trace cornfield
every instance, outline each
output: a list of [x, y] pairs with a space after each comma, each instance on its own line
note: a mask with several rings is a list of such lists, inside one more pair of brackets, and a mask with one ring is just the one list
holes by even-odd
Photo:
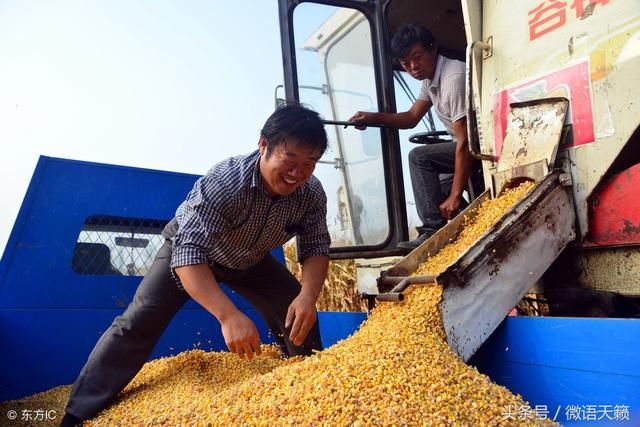
[[[356, 271], [356, 266], [354, 260], [332, 260], [329, 265], [328, 275], [324, 286], [316, 305], [319, 311], [357, 312], [366, 311], [366, 302], [359, 295], [357, 290]], [[284, 250], [287, 267], [295, 276], [299, 281], [301, 278], [301, 266], [297, 261], [295, 244], [290, 242], [284, 246]]]

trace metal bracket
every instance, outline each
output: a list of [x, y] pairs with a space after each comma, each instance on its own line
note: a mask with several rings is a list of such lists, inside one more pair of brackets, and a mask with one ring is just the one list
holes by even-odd
[[[490, 37], [487, 42], [479, 41], [473, 41], [467, 45], [466, 54], [466, 81], [465, 85], [466, 97], [466, 118], [467, 128], [468, 148], [472, 157], [479, 160], [488, 161], [495, 163], [497, 160], [496, 156], [480, 152], [480, 141], [476, 141], [475, 134], [472, 123], [474, 122], [473, 117], [474, 111], [473, 107], [474, 101], [473, 97], [472, 76], [473, 65], [474, 49], [479, 48], [487, 52], [491, 55], [493, 54], [493, 48], [492, 37]], [[477, 143], [477, 152], [476, 150]]]
[[492, 57], [493, 53], [493, 36], [489, 36], [485, 42], [485, 43], [489, 45], [489, 49], [483, 49], [483, 60]]
[[432, 275], [426, 276], [395, 277], [385, 276], [381, 276], [379, 279], [379, 283], [391, 284], [395, 284], [394, 288], [388, 292], [379, 294], [375, 296], [375, 301], [403, 301], [404, 299], [403, 291], [411, 285], [428, 285], [436, 282], [436, 276]]
[[559, 181], [562, 186], [572, 186], [573, 184], [573, 180], [571, 174], [567, 173], [563, 173], [559, 175]]

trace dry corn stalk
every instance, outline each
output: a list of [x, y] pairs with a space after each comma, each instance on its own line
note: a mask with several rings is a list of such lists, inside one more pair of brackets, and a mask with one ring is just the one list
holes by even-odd
[[[366, 311], [366, 302], [361, 299], [357, 290], [356, 275], [357, 277], [355, 262], [352, 260], [331, 260], [329, 266], [328, 275], [316, 305], [317, 309], [321, 311], [354, 312], [359, 312]], [[301, 268], [300, 264], [296, 262], [295, 245], [291, 243], [284, 245], [284, 250], [287, 267], [300, 281], [301, 278]]]

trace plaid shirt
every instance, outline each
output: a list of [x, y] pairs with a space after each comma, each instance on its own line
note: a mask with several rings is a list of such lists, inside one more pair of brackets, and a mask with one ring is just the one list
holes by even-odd
[[177, 231], [172, 237], [173, 243], [171, 269], [188, 265], [216, 263], [231, 269], [244, 270], [256, 264], [271, 250], [282, 245], [295, 235], [299, 237], [300, 261], [310, 256], [329, 255], [330, 238], [326, 223], [326, 195], [318, 179], [314, 176], [288, 196], [272, 197], [265, 191], [259, 167], [260, 154], [257, 150], [251, 154], [233, 157], [219, 163], [197, 181], [185, 200], [176, 210]]

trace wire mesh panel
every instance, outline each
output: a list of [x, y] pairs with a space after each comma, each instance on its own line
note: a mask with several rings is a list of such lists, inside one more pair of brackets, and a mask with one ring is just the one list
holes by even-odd
[[149, 270], [158, 251], [166, 240], [160, 233], [169, 220], [131, 218], [95, 215], [88, 218], [78, 236], [72, 261], [72, 268], [75, 273], [90, 275], [108, 275], [143, 276]]

